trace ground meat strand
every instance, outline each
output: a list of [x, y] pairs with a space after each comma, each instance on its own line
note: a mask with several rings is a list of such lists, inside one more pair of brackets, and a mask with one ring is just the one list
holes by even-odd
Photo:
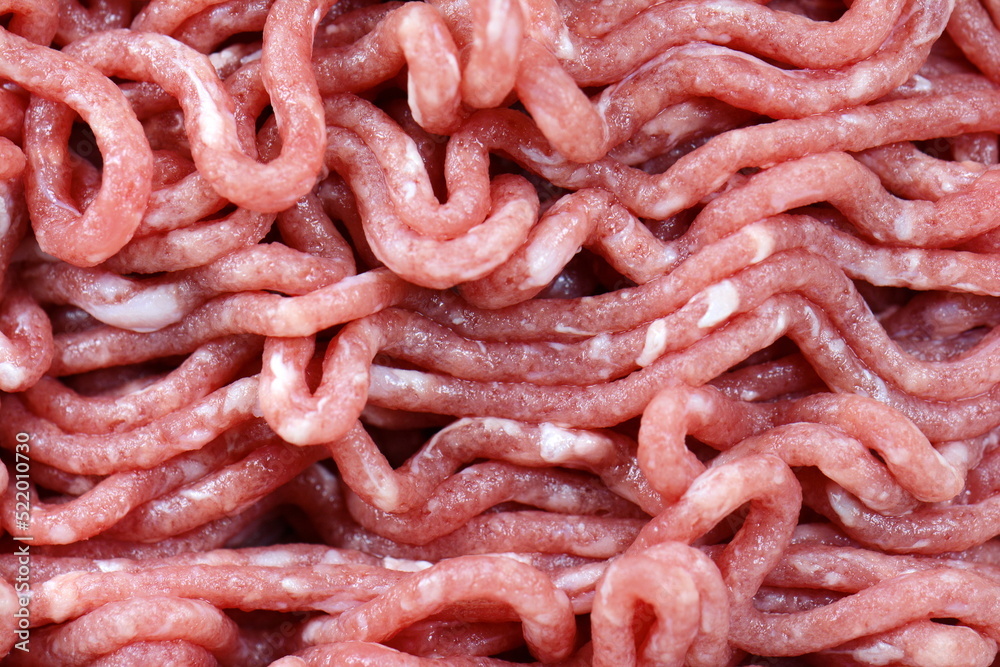
[[13, 1], [0, 36], [0, 461], [0, 657], [11, 664], [358, 665], [773, 665], [994, 664], [1000, 639], [1000, 371], [1000, 230], [994, 221], [999, 183], [997, 1], [809, 0], [579, 3], [566, 0], [342, 0]]

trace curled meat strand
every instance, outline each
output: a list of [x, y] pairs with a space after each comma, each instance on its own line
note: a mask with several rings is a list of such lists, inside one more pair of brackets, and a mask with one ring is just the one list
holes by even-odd
[[377, 312], [401, 300], [413, 288], [383, 268], [347, 278], [304, 295], [287, 297], [273, 294], [250, 292], [216, 297], [179, 322], [150, 333], [137, 333], [106, 326], [98, 327], [85, 332], [60, 334], [55, 338], [56, 356], [50, 371], [54, 375], [67, 375], [105, 367], [188, 353], [209, 341], [222, 336], [248, 331], [271, 336], [304, 336]]
[[509, 604], [522, 622], [526, 644], [534, 655], [543, 661], [557, 661], [568, 657], [572, 651], [575, 632], [572, 609], [565, 594], [553, 586], [549, 578], [531, 567], [508, 558], [492, 556], [470, 556], [450, 559], [404, 579], [382, 596], [331, 619], [321, 618], [306, 624], [302, 636], [306, 644], [314, 644], [347, 640], [378, 641], [386, 639], [403, 626], [441, 611], [458, 602], [488, 600]]
[[[506, 110], [479, 111], [468, 119], [460, 132], [476, 132], [484, 143], [505, 153], [561, 188], [602, 187], [615, 194], [632, 212], [643, 217], [661, 220], [692, 206], [727, 183], [739, 169], [763, 167], [814, 153], [837, 151], [859, 151], [900, 141], [933, 139], [937, 137], [996, 130], [995, 110], [998, 102], [997, 92], [990, 87], [966, 86], [951, 90], [944, 86], [927, 93], [793, 119], [785, 119], [724, 132], [677, 160], [664, 173], [650, 174], [607, 157], [585, 166], [569, 161], [549, 145], [536, 127], [519, 114]], [[804, 134], [811, 138], [807, 146], [800, 140]]]
[[[598, 588], [592, 613], [594, 666], [656, 664], [718, 665], [729, 663], [733, 651], [728, 647], [729, 609], [728, 593], [715, 564], [699, 550], [676, 543], [662, 543], [638, 553], [622, 556], [609, 566]], [[639, 602], [652, 606], [656, 620], [646, 629], [635, 632]], [[640, 647], [635, 646], [635, 636], [648, 637]], [[657, 581], [656, 586], [650, 587], [650, 581]]]
[[[77, 266], [92, 266], [110, 257], [126, 244], [137, 228], [151, 191], [152, 155], [138, 120], [117, 86], [94, 69], [80, 62], [69, 52], [63, 53], [33, 45], [5, 30], [0, 36], [4, 64], [2, 75], [35, 94], [25, 116], [25, 145], [28, 170], [25, 181], [26, 196], [37, 241], [46, 252]], [[74, 110], [93, 130], [104, 164], [101, 187], [94, 201], [81, 214], [71, 197], [67, 147]]]
[[566, 523], [566, 515], [553, 512], [522, 510], [484, 513], [468, 519], [450, 533], [428, 541], [416, 539], [424, 544], [405, 544], [389, 539], [356, 524], [347, 513], [338, 480], [322, 467], [314, 465], [284, 487], [276, 502], [294, 505], [308, 512], [315, 528], [327, 543], [395, 557], [424, 560], [432, 562], [461, 555], [518, 552], [565, 554], [590, 558], [605, 559], [620, 553], [631, 544], [643, 523], [643, 519], [613, 516], [608, 517], [580, 514], [572, 516], [573, 531], [557, 530]]
[[[249, 428], [236, 429], [198, 451], [182, 454], [151, 470], [125, 471], [109, 475], [79, 497], [64, 498], [60, 503], [42, 502], [35, 496], [32, 500], [32, 532], [37, 544], [69, 544], [104, 533], [113, 538], [150, 541], [150, 535], [166, 532], [167, 536], [177, 535], [242, 509], [293, 477], [317, 458], [318, 452], [283, 445], [265, 428], [253, 423]], [[185, 517], [194, 513], [186, 505], [195, 504], [200, 519], [193, 525], [185, 525]], [[165, 522], [159, 514], [167, 505], [172, 507], [171, 520]], [[236, 481], [242, 486], [239, 493], [227, 492], [227, 485]], [[4, 516], [5, 525], [14, 527], [13, 515]]]
[[[183, 110], [193, 157], [199, 171], [222, 196], [240, 206], [259, 212], [275, 212], [287, 208], [311, 189], [319, 172], [324, 144], [321, 111], [318, 93], [310, 95], [307, 90], [271, 91], [277, 113], [287, 113], [289, 121], [282, 126], [284, 145], [282, 156], [268, 164], [261, 164], [245, 154], [239, 142], [233, 101], [208, 58], [173, 40], [151, 33], [138, 34], [128, 31], [109, 31], [72, 43], [73, 54], [110, 74], [157, 83], [178, 100]], [[293, 10], [287, 8], [289, 24], [276, 29], [296, 30]], [[288, 42], [308, 49], [306, 38], [293, 38]], [[300, 76], [296, 85], [307, 88], [312, 76]], [[273, 86], [268, 65], [264, 67], [264, 82]], [[293, 166], [290, 151], [297, 150]], [[313, 13], [309, 11], [303, 20], [308, 22]], [[172, 63], [166, 70], [162, 63]]]
[[506, 261], [487, 276], [461, 285], [458, 291], [467, 302], [480, 308], [492, 309], [520, 303], [536, 296], [552, 282], [581, 248], [585, 247], [608, 259], [612, 266], [626, 277], [638, 283], [644, 283], [667, 271], [672, 254], [670, 248], [659, 242], [651, 232], [604, 190], [585, 189], [563, 197], [547, 210], [533, 227], [523, 245]]
[[[861, 391], [901, 409], [936, 441], [982, 434], [990, 422], [957, 430], [934, 417], [928, 399], [953, 398], [960, 404], [966, 394], [992, 388], [992, 364], [982, 362], [994, 355], [995, 337], [989, 336], [966, 353], [944, 362], [919, 360], [898, 348], [873, 316], [845, 318], [842, 314], [864, 312], [867, 308], [844, 274], [813, 254], [781, 253], [700, 291], [691, 281], [667, 293], [664, 300], [687, 304], [628, 336], [629, 346], [617, 350], [612, 339], [596, 337], [605, 325], [581, 322], [580, 308], [574, 308], [570, 332], [595, 336], [590, 343], [555, 349], [529, 345], [521, 348], [529, 360], [566, 354], [566, 359], [594, 358], [594, 344], [621, 354], [612, 358], [613, 372], [596, 376], [600, 379], [619, 377], [638, 365], [642, 370], [597, 387], [584, 380], [576, 387], [557, 384], [543, 386], [513, 381], [524, 372], [525, 357], [517, 358], [517, 372], [508, 371], [509, 358], [494, 361], [492, 348], [471, 343], [456, 345], [454, 360], [430, 346], [401, 353], [403, 358], [451, 375], [370, 365], [376, 353], [388, 348], [396, 355], [401, 348], [389, 333], [387, 314], [356, 321], [343, 330], [326, 351], [323, 380], [314, 392], [306, 386], [303, 372], [313, 353], [314, 343], [306, 339], [273, 339], [266, 345], [262, 383], [262, 407], [271, 425], [293, 443], [327, 442], [342, 436], [362, 409], [368, 396], [378, 405], [422, 411], [447, 411], [460, 416], [486, 410], [489, 415], [534, 421], [561, 421], [581, 427], [606, 426], [639, 413], [671, 374], [697, 387], [785, 333], [794, 339], [828, 385], [851, 392]], [[467, 317], [450, 309], [448, 317], [460, 329], [510, 319], [559, 330], [559, 312], [555, 308], [532, 320], [519, 309], [494, 315], [477, 312]], [[599, 310], [596, 296], [590, 304], [603, 320], [623, 326], [620, 308]], [[712, 361], [710, 368], [693, 362], [717, 346], [721, 357]], [[962, 380], [957, 387], [944, 387], [938, 379], [943, 372]], [[591, 411], [589, 407], [612, 400], [612, 412]], [[706, 337], [702, 334], [742, 311], [730, 323]], [[461, 338], [436, 327], [441, 338], [461, 343]], [[465, 354], [490, 361], [486, 364], [468, 364]], [[626, 316], [643, 317], [634, 300]], [[783, 269], [787, 265], [811, 269], [800, 273]], [[540, 301], [524, 305], [540, 311]], [[655, 308], [669, 307], [660, 299]], [[738, 331], [748, 334], [740, 341]]]
[[361, 92], [391, 78], [405, 66], [407, 70], [407, 93], [413, 117], [420, 126], [435, 134], [448, 134], [456, 129], [461, 120], [460, 73], [458, 61], [458, 52], [451, 35], [437, 10], [426, 3], [405, 3], [390, 12], [375, 24], [370, 32], [351, 44], [318, 49], [313, 66], [320, 91], [325, 97], [336, 93]]
[[374, 533], [400, 543], [420, 545], [452, 533], [479, 515], [506, 502], [537, 509], [547, 513], [578, 516], [598, 516], [605, 519], [644, 518], [642, 513], [590, 477], [559, 469], [528, 469], [502, 462], [489, 461], [475, 464], [441, 482], [425, 500], [409, 511], [388, 513], [372, 507], [351, 493], [347, 494], [346, 505], [352, 520]]
[[[11, 664], [76, 667], [91, 664], [95, 659], [138, 641], [163, 641], [180, 640], [204, 647], [226, 664], [239, 664], [250, 657], [242, 647], [237, 625], [217, 608], [203, 601], [169, 597], [143, 596], [126, 600], [112, 601], [74, 621], [53, 628], [34, 631], [31, 642], [31, 654], [16, 652], [11, 656]], [[127, 624], [120, 621], [124, 618], [131, 620]]]
[[175, 323], [213, 297], [226, 293], [269, 291], [300, 295], [334, 284], [353, 272], [353, 262], [330, 261], [274, 243], [257, 245], [235, 251], [207, 265], [187, 270], [172, 271], [168, 276], [143, 280], [123, 277], [114, 272], [95, 268], [84, 269], [63, 264], [40, 264], [25, 269], [23, 274], [35, 280], [28, 284], [35, 297], [45, 303], [72, 304], [88, 312], [96, 319], [119, 328], [142, 332], [153, 331]]
[[37, 382], [50, 366], [53, 353], [51, 326], [45, 313], [31, 297], [16, 288], [6, 292], [0, 307], [0, 389], [7, 391], [22, 391]]
[[26, 406], [38, 417], [54, 424], [66, 432], [105, 434], [134, 429], [203, 398], [212, 391], [236, 379], [241, 369], [260, 353], [261, 342], [251, 337], [233, 337], [210, 342], [199, 348], [175, 369], [161, 377], [149, 380], [135, 390], [122, 394], [84, 396], [52, 377], [45, 376], [23, 393]]
[[257, 442], [258, 447], [241, 459], [227, 465], [219, 465], [207, 469], [201, 478], [187, 481], [185, 485], [140, 504], [142, 498], [129, 499], [134, 508], [127, 516], [106, 531], [108, 538], [144, 542], [152, 542], [192, 531], [210, 522], [237, 514], [250, 507], [296, 476], [311, 464], [325, 456], [326, 452], [319, 448], [304, 449], [273, 441], [262, 440]]
[[[996, 583], [976, 574], [945, 567], [941, 567], [907, 574], [882, 582], [821, 607], [785, 614], [750, 613], [734, 626], [734, 636], [750, 652], [765, 651], [772, 655], [799, 655], [833, 647], [850, 640], [896, 628], [908, 622], [938, 617], [957, 618], [965, 624], [984, 631], [989, 639], [997, 641], [996, 623], [997, 607], [995, 595]], [[793, 627], [798, 628], [798, 635], [785, 635]], [[899, 600], [907, 600], [905, 605], [900, 605]], [[877, 610], [874, 614], [866, 610]]]
[[130, 29], [143, 32], [156, 32], [166, 35], [170, 35], [187, 19], [199, 13], [223, 3], [224, 0], [173, 0], [169, 2], [162, 0], [153, 0], [145, 5], [135, 16], [131, 22]]
[[[823, 69], [840, 68], [871, 56], [892, 32], [906, 4], [900, 0], [888, 3], [864, 2], [854, 3], [835, 21], [816, 21], [800, 15], [750, 3], [717, 4], [685, 2], [649, 5], [635, 16], [621, 22], [597, 37], [580, 32], [574, 21], [565, 19], [568, 8], [543, 0], [522, 3], [436, 2], [461, 48], [469, 48], [468, 62], [463, 69], [463, 94], [467, 77], [480, 76], [485, 88], [486, 76], [477, 67], [498, 76], [516, 64], [517, 48], [522, 33], [546, 47], [581, 88], [617, 82], [666, 49], [694, 41], [703, 41], [743, 50], [800, 68]], [[514, 85], [503, 77], [489, 82], [490, 87], [508, 93]], [[503, 97], [488, 99], [489, 104], [476, 104], [465, 95], [465, 101], [481, 108], [499, 106]], [[527, 7], [532, 20], [523, 26], [521, 4]], [[491, 21], [502, 24], [504, 31], [487, 29]]]
[[110, 436], [102, 434], [67, 433], [54, 424], [40, 419], [28, 411], [20, 398], [13, 396], [4, 402], [2, 410], [9, 421], [3, 433], [3, 446], [13, 447], [13, 435], [21, 430], [33, 433], [32, 458], [42, 462], [76, 474], [113, 474], [123, 469], [151, 468], [182, 452], [199, 449], [229, 428], [250, 420], [257, 401], [257, 382], [255, 378], [245, 378], [236, 381], [179, 410], [165, 415], [148, 423]]
[[[946, 501], [959, 493], [964, 482], [960, 467], [937, 452], [915, 426], [897, 412], [873, 400], [859, 396], [819, 394], [793, 401], [753, 404], [724, 398], [721, 392], [710, 387], [694, 388], [679, 386], [665, 389], [656, 395], [644, 411], [639, 437], [638, 462], [654, 487], [668, 498], [677, 498], [704, 467], [684, 445], [684, 436], [689, 433], [704, 442], [725, 451], [712, 461], [714, 465], [753, 453], [773, 453], [791, 466], [814, 465], [846, 487], [876, 511], [896, 514], [914, 508], [915, 498], [927, 502]], [[875, 451], [885, 463], [881, 464], [869, 451]]]
[[[231, 36], [243, 32], [261, 32], [264, 28], [269, 8], [274, 0], [229, 0], [216, 3], [181, 22], [170, 34], [179, 40], [201, 52], [206, 54], [218, 51], [217, 46]], [[163, 3], [164, 9], [169, 10], [176, 3]]]
[[483, 221], [457, 237], [440, 239], [416, 233], [393, 211], [394, 203], [381, 178], [370, 178], [372, 158], [365, 145], [353, 133], [330, 128], [327, 165], [345, 177], [355, 194], [368, 241], [376, 256], [397, 275], [418, 285], [440, 289], [483, 277], [503, 262], [523, 243], [531, 226], [537, 221], [538, 199], [534, 189], [524, 178], [513, 175], [500, 175], [490, 183], [488, 216]]
[[[730, 643], [744, 649], [742, 638], [726, 632], [728, 614], [734, 624], [745, 614], [751, 614], [754, 595], [791, 540], [801, 502], [801, 490], [790, 469], [773, 456], [751, 455], [712, 468], [698, 477], [679, 500], [647, 524], [623, 558], [635, 558], [652, 570], [671, 571], [679, 561], [693, 566], [685, 576], [670, 578], [679, 584], [686, 609], [699, 608], [699, 614], [689, 614], [701, 619], [697, 625], [683, 625], [686, 615], [666, 610], [655, 599], [651, 601], [659, 612], [644, 645], [650, 649], [669, 646], [676, 659], [687, 656], [698, 664], [725, 664]], [[616, 594], [613, 583], [619, 579], [610, 568], [598, 588], [598, 615], [594, 618], [595, 632], [601, 646], [616, 652], [607, 658], [635, 656], [626, 646], [635, 646], [634, 639], [623, 638], [634, 632], [624, 611], [649, 595], [641, 586], [625, 584], [625, 592]], [[715, 565], [704, 562], [683, 547], [697, 540], [748, 501], [750, 506], [739, 530], [717, 557]], [[653, 550], [664, 545], [671, 545], [658, 552]]]
[[[924, 61], [934, 39], [944, 30], [951, 4], [943, 1], [935, 5], [913, 5], [875, 55], [839, 70], [814, 70], [787, 72], [749, 55], [723, 47], [696, 42], [666, 49], [624, 79], [607, 87], [592, 104], [549, 51], [531, 39], [526, 41], [522, 51], [521, 72], [517, 87], [518, 96], [555, 150], [572, 161], [584, 163], [598, 160], [669, 105], [694, 96], [712, 96], [732, 105], [776, 118], [796, 118], [844, 106], [854, 106], [877, 98], [906, 81], [919, 63]], [[775, 93], [761, 94], [761, 81], [768, 81]], [[560, 90], [561, 96], [551, 96], [552, 89]], [[648, 94], [653, 90], [661, 91], [659, 95]], [[725, 87], [715, 84], [725, 80]]]
[[[826, 201], [838, 208], [864, 234], [884, 243], [897, 243], [915, 247], [944, 247], [978, 236], [992, 229], [995, 224], [986, 212], [992, 209], [997, 170], [985, 170], [965, 188], [944, 195], [933, 202], [900, 200], [885, 191], [877, 177], [849, 155], [842, 153], [821, 153], [783, 163], [754, 176], [742, 187], [733, 189], [716, 199], [699, 215], [685, 239], [696, 247], [710, 243], [740, 225], [805, 205]], [[805, 171], [814, 176], [808, 192], [806, 188], [786, 187], [776, 191], [775, 183], [797, 183]], [[735, 219], [728, 219], [736, 199], [745, 207]], [[765, 202], [761, 196], [766, 190], [773, 200]]]
[[5, 0], [0, 7], [0, 12], [13, 14], [8, 29], [12, 32], [40, 46], [46, 46], [51, 43], [57, 31], [60, 13], [57, 0], [43, 0], [36, 2], [31, 2], [24, 0]]
[[565, 467], [585, 470], [601, 477], [608, 489], [654, 513], [662, 507], [662, 502], [648, 487], [636, 467], [632, 452], [634, 445], [618, 434], [569, 430], [550, 424], [536, 425], [492, 418], [458, 420], [441, 430], [401, 466], [394, 471], [361, 424], [355, 425], [343, 439], [330, 448], [346, 485], [367, 503], [385, 512], [406, 512], [427, 501], [433, 491], [462, 465], [483, 458], [507, 461], [521, 466], [542, 467], [558, 464]]
[[996, 514], [1000, 496], [995, 489], [987, 496], [968, 503], [957, 502], [939, 506], [926, 506], [918, 508], [904, 518], [886, 516], [870, 511], [841, 489], [831, 486], [809, 494], [809, 505], [833, 520], [849, 535], [860, 542], [886, 551], [928, 554], [937, 554], [970, 548], [991, 538], [996, 532], [998, 524]]
[[[456, 238], [482, 222], [490, 208], [490, 198], [487, 147], [472, 132], [464, 132], [448, 141], [444, 166], [448, 200], [445, 204], [438, 203], [430, 173], [431, 167], [416, 138], [411, 136], [386, 113], [355, 95], [334, 95], [323, 99], [328, 125], [348, 130], [359, 137], [368, 150], [353, 149], [347, 156], [362, 162], [356, 169], [362, 189], [351, 187], [355, 197], [370, 190], [384, 190], [397, 214], [413, 232], [443, 240]], [[339, 150], [332, 146], [331, 157]]]
[[1000, 80], [1000, 33], [985, 5], [975, 0], [957, 0], [948, 25], [948, 32], [962, 52], [976, 67], [980, 71], [995, 82]]
[[[90, 572], [73, 571], [58, 575], [33, 588], [33, 623], [61, 622], [84, 615], [110, 602], [138, 595], [172, 595], [185, 598], [200, 598], [217, 608], [286, 610], [284, 611], [336, 609], [344, 604], [370, 600], [391, 589], [406, 573], [387, 569], [378, 565], [345, 563], [317, 564], [307, 567], [234, 564], [223, 563], [175, 565], [130, 571]], [[281, 582], [288, 586], [299, 585], [303, 592], [290, 599]]]
[[59, 7], [58, 16], [58, 30], [56, 36], [56, 42], [67, 44], [90, 34], [107, 30], [123, 28], [127, 26], [132, 16], [132, 3], [128, 0], [95, 0], [85, 5], [76, 0], [58, 0]]

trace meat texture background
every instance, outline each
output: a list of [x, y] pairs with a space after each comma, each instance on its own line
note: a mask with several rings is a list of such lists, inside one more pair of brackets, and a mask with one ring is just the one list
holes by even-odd
[[10, 0], [0, 30], [0, 460], [0, 652], [8, 665], [499, 665], [530, 661], [566, 665], [996, 665], [1000, 625], [1000, 40], [997, 0], [665, 0], [438, 0], [376, 3], [363, 0]]

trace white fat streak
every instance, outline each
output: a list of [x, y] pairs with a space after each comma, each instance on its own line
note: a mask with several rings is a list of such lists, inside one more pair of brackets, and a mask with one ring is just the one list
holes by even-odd
[[966, 282], [961, 282], [952, 284], [952, 287], [958, 290], [980, 294], [987, 294], [993, 296], [998, 296], [1000, 293], [996, 290], [987, 290], [982, 285]]
[[0, 385], [7, 390], [13, 390], [20, 388], [27, 378], [29, 373], [28, 369], [11, 362], [0, 362]]
[[500, 41], [503, 36], [506, 23], [507, 15], [509, 11], [509, 0], [489, 0], [488, 5], [489, 16], [486, 28], [487, 41], [494, 44]]
[[502, 418], [488, 417], [482, 419], [481, 423], [484, 429], [491, 431], [502, 431], [508, 435], [517, 437], [523, 434], [523, 428], [519, 422]]
[[553, 577], [553, 583], [561, 590], [570, 592], [583, 591], [595, 586], [603, 574], [606, 568], [605, 564], [598, 564], [594, 564], [581, 566], [567, 570]]
[[438, 577], [430, 576], [422, 579], [418, 582], [417, 587], [422, 602], [426, 604], [433, 603], [441, 599], [444, 591], [444, 586], [442, 581], [440, 581]]
[[844, 585], [846, 582], [846, 578], [842, 575], [836, 572], [828, 572], [823, 577], [822, 582], [824, 587], [829, 588], [833, 588]]
[[222, 51], [216, 52], [209, 55], [209, 59], [217, 71], [237, 61], [240, 57], [231, 49], [223, 49]]
[[111, 559], [109, 560], [97, 560], [95, 563], [101, 572], [112, 572], [124, 570], [128, 560], [123, 559]]
[[521, 147], [520, 151], [523, 157], [536, 164], [546, 166], [556, 166], [564, 164], [567, 161], [562, 156], [554, 152], [547, 154], [538, 149], [525, 147]]
[[38, 586], [40, 594], [48, 599], [48, 616], [54, 622], [58, 623], [71, 617], [79, 595], [79, 587], [75, 581], [89, 574], [85, 572], [70, 572], [53, 577]]
[[411, 370], [382, 367], [386, 375], [393, 380], [397, 386], [404, 386], [419, 390], [429, 389], [433, 382], [432, 378], [427, 374], [423, 372]]
[[292, 387], [296, 384], [297, 374], [294, 367], [290, 364], [286, 363], [281, 352], [276, 353], [278, 354], [273, 355], [269, 363], [269, 368], [274, 378], [274, 383], [279, 386], [287, 389]]
[[561, 59], [574, 59], [579, 55], [568, 28], [564, 23], [561, 28], [558, 40], [555, 45], [555, 55]]
[[0, 196], [0, 236], [4, 235], [9, 231], [12, 219], [11, 217], [7, 198]]
[[201, 503], [211, 498], [212, 494], [206, 491], [195, 488], [190, 489], [184, 489], [179, 492], [180, 495], [186, 499], [194, 503]]
[[417, 193], [417, 184], [412, 181], [406, 181], [402, 186], [401, 191], [402, 195], [405, 200], [409, 201], [415, 198]]
[[183, 438], [186, 442], [193, 443], [206, 443], [214, 437], [214, 433], [207, 429], [193, 429], [195, 430], [188, 431]]
[[222, 408], [223, 413], [239, 412], [245, 410], [250, 400], [256, 403], [256, 399], [255, 392], [250, 392], [230, 389], [226, 392]]
[[680, 195], [662, 196], [654, 205], [654, 217], [661, 218], [666, 218], [684, 208], [685, 202], [684, 198]]
[[828, 499], [832, 508], [837, 514], [844, 525], [849, 527], [857, 525], [860, 519], [860, 510], [854, 502], [843, 493], [837, 492], [829, 493]]
[[842, 124], [849, 126], [859, 126], [864, 124], [864, 122], [859, 114], [851, 112], [849, 112], [841, 115], [839, 119]]
[[944, 193], [952, 193], [957, 191], [968, 185], [968, 179], [963, 176], [959, 176], [946, 173], [941, 175], [939, 186]]
[[288, 567], [294, 565], [295, 561], [292, 553], [284, 550], [269, 550], [255, 555], [253, 559], [254, 564], [265, 567]]
[[913, 235], [913, 217], [906, 208], [895, 218], [893, 225], [894, 233], [898, 240], [905, 241], [911, 239]]
[[868, 393], [871, 398], [884, 403], [889, 401], [889, 391], [885, 382], [878, 377], [872, 374], [868, 371], [863, 371], [864, 378], [869, 381], [870, 385]]
[[854, 101], [864, 99], [871, 95], [875, 81], [874, 75], [868, 69], [859, 69], [850, 79], [847, 92], [848, 96]]
[[75, 531], [67, 525], [63, 524], [53, 525], [49, 532], [48, 538], [52, 544], [67, 544], [76, 541], [78, 537]]
[[421, 560], [398, 559], [393, 557], [385, 557], [383, 560], [383, 566], [388, 569], [397, 571], [408, 572], [418, 572], [426, 569], [434, 565], [430, 562]]
[[902, 660], [905, 656], [905, 651], [901, 648], [883, 641], [879, 641], [871, 646], [853, 651], [852, 654], [857, 661], [864, 664], [875, 665], [888, 665]]
[[451, 78], [456, 79], [460, 78], [460, 68], [458, 62], [456, 58], [451, 52], [445, 54], [446, 62], [451, 74]]
[[591, 336], [596, 335], [592, 332], [572, 327], [574, 326], [558, 324], [553, 328], [556, 333], [570, 334], [575, 335]]
[[[533, 243], [528, 246], [525, 257], [527, 264], [528, 275], [521, 283], [522, 288], [531, 288], [542, 287], [548, 284], [553, 279], [555, 272], [565, 264], [561, 262], [562, 258], [550, 249], [539, 243]], [[556, 271], [552, 271], [555, 266]]]
[[930, 80], [916, 73], [912, 78], [912, 90], [917, 93], [929, 93], [933, 91], [933, 85]]
[[294, 444], [311, 444], [314, 427], [312, 420], [305, 418], [287, 419], [281, 426], [280, 431], [280, 435], [288, 441]]
[[708, 308], [698, 323], [699, 328], [708, 328], [716, 326], [734, 313], [739, 306], [739, 294], [734, 284], [729, 280], [724, 280], [707, 288], [701, 292], [708, 304]]
[[755, 225], [745, 229], [745, 233], [749, 236], [755, 250], [755, 254], [751, 261], [752, 264], [756, 264], [762, 261], [768, 257], [774, 252], [775, 242], [771, 233], [766, 229], [760, 226]]
[[309, 582], [297, 577], [285, 577], [280, 581], [281, 588], [285, 591], [294, 595], [300, 595], [309, 593], [312, 589], [312, 587]]
[[189, 481], [197, 479], [205, 475], [207, 471], [207, 467], [203, 464], [191, 459], [179, 462], [178, 468], [179, 467], [183, 477], [187, 481]]
[[119, 328], [144, 333], [152, 332], [179, 321], [183, 318], [184, 312], [178, 300], [174, 286], [168, 285], [161, 285], [140, 290], [129, 298], [118, 303], [94, 303], [80, 304], [87, 312], [100, 321]]
[[192, 412], [193, 416], [202, 420], [203, 421], [207, 421], [215, 416], [219, 413], [219, 409], [210, 402], [206, 401], [198, 405]]
[[401, 172], [410, 177], [417, 179], [425, 173], [425, 166], [421, 155], [414, 142], [407, 138], [405, 141], [405, 150], [404, 155], [406, 159], [401, 167]]
[[611, 353], [614, 348], [610, 334], [603, 333], [595, 336], [588, 342], [586, 354], [588, 358], [606, 362], [611, 360]]
[[644, 346], [640, 355], [636, 360], [637, 365], [641, 367], [645, 367], [652, 363], [661, 356], [666, 348], [667, 343], [666, 322], [664, 317], [656, 320], [649, 325], [646, 332]]
[[921, 251], [914, 249], [910, 250], [907, 250], [901, 253], [901, 259], [905, 266], [905, 275], [908, 277], [912, 276], [915, 278], [919, 278], [919, 268], [922, 263], [923, 255]]
[[574, 461], [587, 458], [599, 447], [599, 440], [594, 436], [588, 433], [578, 433], [561, 428], [550, 423], [542, 423], [539, 427], [539, 454], [544, 461], [551, 463], [560, 463]]
[[[376, 466], [365, 466], [365, 473], [368, 479], [369, 488], [377, 490], [373, 493], [372, 503], [378, 507], [390, 511], [400, 506], [400, 486], [391, 472], [387, 476]], [[419, 470], [420, 456], [415, 456], [411, 468], [412, 473], [417, 474]]]
[[220, 142], [225, 133], [225, 118], [216, 101], [208, 91], [201, 79], [192, 68], [184, 67], [185, 72], [195, 88], [201, 112], [198, 117], [201, 128], [206, 140], [210, 142]]
[[744, 15], [746, 11], [743, 3], [735, 2], [728, 0], [719, 0], [711, 4], [711, 8], [718, 13], [733, 15]]
[[370, 377], [369, 394], [373, 397], [382, 396], [398, 392], [429, 393], [433, 391], [436, 385], [436, 379], [431, 375], [418, 371], [397, 369], [378, 365], [373, 365], [370, 370]]
[[[951, 441], [949, 442], [941, 443], [935, 451], [945, 462], [956, 470], [956, 472], [966, 470], [974, 464], [973, 450], [969, 442], [965, 441]], [[987, 451], [996, 445], [994, 433], [990, 437], [986, 439], [986, 449]]]

